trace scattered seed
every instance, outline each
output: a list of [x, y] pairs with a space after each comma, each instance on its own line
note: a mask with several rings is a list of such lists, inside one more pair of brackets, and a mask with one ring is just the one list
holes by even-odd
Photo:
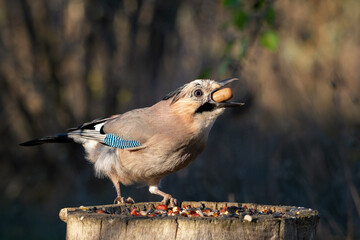
[[151, 208], [150, 208], [146, 211], [146, 215], [148, 215], [154, 212], [155, 211]]
[[105, 211], [101, 209], [97, 209], [96, 212], [97, 213], [108, 213], [106, 212]]
[[180, 208], [177, 206], [176, 206], [172, 209], [173, 213], [178, 214], [180, 212]]
[[156, 209], [163, 210], [167, 211], [168, 210], [167, 206], [163, 204], [160, 204], [156, 206]]
[[196, 211], [196, 215], [197, 213], [200, 217], [204, 217], [204, 216], [203, 212], [199, 209], [197, 210]]
[[130, 214], [134, 216], [135, 216], [139, 215], [137, 213], [137, 208], [135, 207], [131, 210]]
[[[147, 217], [164, 217], [168, 216], [189, 217], [209, 217], [214, 218], [218, 217], [225, 218], [242, 218], [246, 221], [252, 222], [256, 220], [256, 216], [263, 215], [270, 215], [275, 218], [282, 218], [284, 214], [289, 214], [287, 213], [275, 212], [271, 209], [267, 209], [260, 211], [254, 208], [249, 208], [245, 205], [241, 207], [233, 206], [225, 206], [218, 210], [203, 207], [192, 208], [191, 205], [183, 205], [183, 208], [176, 206], [171, 208], [163, 204], [158, 204], [160, 205], [149, 207], [147, 210], [146, 207], [136, 208], [138, 207], [132, 207], [112, 208], [110, 207], [98, 209], [95, 207], [86, 207], [82, 206], [78, 208], [82, 211], [86, 211], [90, 213], [108, 214], [113, 216], [118, 215], [132, 216]], [[294, 215], [299, 215], [302, 209], [295, 209], [290, 212]]]
[[253, 220], [252, 216], [248, 215], [245, 215], [244, 220], [247, 221], [251, 222]]
[[89, 210], [89, 208], [82, 205], [82, 206], [79, 207], [79, 209], [84, 211]]

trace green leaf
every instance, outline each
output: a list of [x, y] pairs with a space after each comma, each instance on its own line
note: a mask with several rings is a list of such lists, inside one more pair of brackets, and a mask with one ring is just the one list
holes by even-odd
[[229, 7], [236, 7], [240, 5], [240, 1], [238, 0], [224, 0], [223, 3], [224, 6]]
[[271, 51], [275, 51], [276, 50], [278, 46], [279, 40], [277, 33], [273, 31], [269, 31], [262, 33], [260, 37], [260, 41], [261, 45]]
[[235, 26], [241, 30], [243, 29], [248, 21], [248, 14], [245, 12], [241, 10], [237, 11], [236, 10], [233, 14], [233, 22]]
[[265, 14], [265, 19], [267, 23], [271, 26], [273, 26], [274, 25], [276, 13], [274, 9], [273, 8], [269, 8], [269, 10], [268, 8]]

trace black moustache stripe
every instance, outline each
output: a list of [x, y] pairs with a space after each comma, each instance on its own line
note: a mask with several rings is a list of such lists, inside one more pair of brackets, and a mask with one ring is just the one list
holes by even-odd
[[199, 107], [195, 112], [196, 113], [208, 112], [212, 111], [217, 107], [213, 104], [209, 103], [205, 103]]

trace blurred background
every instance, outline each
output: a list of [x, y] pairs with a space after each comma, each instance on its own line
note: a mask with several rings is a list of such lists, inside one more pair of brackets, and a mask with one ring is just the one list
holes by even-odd
[[[0, 134], [0, 239], [65, 239], [65, 224], [58, 219], [60, 208], [84, 205], [111, 204], [116, 195], [110, 180], [95, 178], [92, 166], [85, 160], [82, 146], [74, 144], [51, 144], [30, 148], [19, 147], [18, 143], [31, 139], [60, 132], [93, 119], [152, 105], [172, 90], [196, 78], [211, 78], [219, 80], [230, 77], [238, 77], [242, 80], [235, 85], [235, 100], [247, 102], [243, 109], [231, 109], [218, 119], [212, 130], [206, 151], [187, 168], [164, 178], [162, 188], [180, 200], [211, 201], [231, 201], [302, 206], [320, 210], [321, 218], [317, 239], [360, 239], [360, 233], [360, 69], [360, 2], [356, 0], [321, 1], [313, 0], [216, 0], [212, 1], [202, 0], [0, 0]], [[159, 197], [150, 195], [146, 187], [122, 187], [123, 196], [131, 196], [137, 201], [159, 201]]]

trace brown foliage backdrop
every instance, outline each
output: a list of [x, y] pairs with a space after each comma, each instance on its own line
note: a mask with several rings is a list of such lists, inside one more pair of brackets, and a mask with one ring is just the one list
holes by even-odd
[[[222, 1], [110, 0], [0, 0], [0, 100], [1, 106], [0, 143], [0, 239], [28, 238], [41, 239], [64, 239], [66, 226], [58, 220], [57, 213], [61, 207], [110, 203], [116, 194], [109, 180], [95, 179], [91, 165], [84, 160], [82, 147], [75, 145], [46, 145], [34, 148], [20, 148], [17, 143], [34, 138], [60, 132], [89, 120], [153, 104], [168, 92], [185, 83], [202, 76], [214, 78], [241, 77], [235, 97], [246, 101], [246, 107], [240, 110], [229, 110], [216, 123], [211, 133], [207, 149], [197, 160], [187, 168], [164, 179], [163, 188], [181, 200], [235, 201], [304, 206], [320, 210], [322, 219], [318, 231], [318, 239], [355, 239], [360, 237], [360, 197], [360, 102], [360, 33], [358, 26], [360, 19], [360, 3], [355, 0], [331, 1], [301, 0], [279, 0], [273, 3], [276, 15], [274, 29], [280, 40], [276, 51], [270, 51], [260, 45], [257, 36], [269, 27], [262, 20], [262, 12], [250, 16], [247, 27], [241, 31], [225, 24], [231, 19], [232, 10], [224, 6]], [[146, 188], [126, 187], [123, 191], [125, 196], [133, 196], [136, 201], [160, 200], [148, 193]], [[249, 41], [243, 56], [239, 57], [239, 47], [228, 48], [230, 42], [244, 37]], [[248, 5], [264, 2], [270, 6], [273, 2], [252, 0]]]

